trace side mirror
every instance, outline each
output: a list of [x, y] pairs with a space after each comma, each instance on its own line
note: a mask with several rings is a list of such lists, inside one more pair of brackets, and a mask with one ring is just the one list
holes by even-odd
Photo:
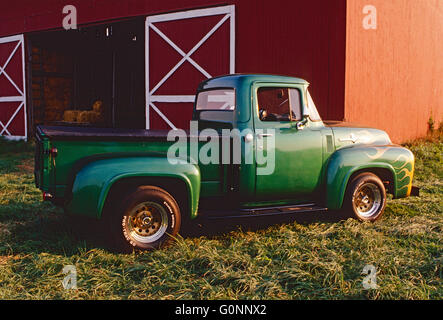
[[267, 115], [267, 111], [263, 109], [262, 108], [259, 112], [259, 118], [262, 122], [263, 121], [266, 119]]
[[305, 118], [302, 120], [297, 122], [296, 125], [297, 130], [303, 130], [305, 126], [308, 121], [307, 118]]

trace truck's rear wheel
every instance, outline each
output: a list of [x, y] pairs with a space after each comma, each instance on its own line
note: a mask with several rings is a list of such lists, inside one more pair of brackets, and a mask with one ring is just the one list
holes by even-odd
[[121, 206], [112, 216], [109, 222], [109, 227], [111, 231], [112, 243], [118, 249], [125, 252], [129, 252], [134, 249], [143, 250], [151, 250], [160, 248], [170, 243], [179, 232], [181, 223], [181, 218], [179, 206], [173, 197], [166, 191], [158, 187], [150, 186], [143, 186], [138, 188], [124, 199]]
[[344, 201], [344, 208], [346, 212], [356, 219], [363, 221], [375, 221], [381, 218], [386, 206], [386, 190], [380, 178], [374, 174], [366, 172], [367, 173], [362, 173], [354, 177], [348, 186]]

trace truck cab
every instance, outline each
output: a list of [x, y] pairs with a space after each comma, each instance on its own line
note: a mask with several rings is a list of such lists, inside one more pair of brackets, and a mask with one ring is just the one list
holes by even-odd
[[35, 173], [37, 186], [43, 191], [44, 197], [65, 208], [68, 213], [91, 216], [103, 220], [111, 232], [111, 240], [116, 246], [127, 249], [155, 249], [169, 243], [180, 230], [181, 226], [199, 216], [215, 219], [230, 219], [268, 215], [279, 215], [322, 210], [332, 212], [341, 210], [360, 220], [375, 221], [383, 215], [388, 192], [395, 198], [402, 198], [418, 192], [412, 186], [414, 156], [409, 150], [391, 143], [388, 135], [381, 130], [340, 123], [323, 123], [308, 89], [309, 83], [299, 78], [270, 75], [235, 74], [210, 79], [201, 83], [197, 89], [193, 116], [189, 130], [175, 130], [167, 131], [39, 126], [37, 132], [36, 165]]

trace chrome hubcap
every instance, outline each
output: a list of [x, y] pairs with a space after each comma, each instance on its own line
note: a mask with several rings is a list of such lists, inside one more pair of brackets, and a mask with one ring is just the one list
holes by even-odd
[[378, 214], [378, 212], [382, 204], [382, 199], [381, 192], [378, 186], [372, 183], [366, 183], [359, 187], [354, 194], [353, 200], [353, 204], [354, 208], [359, 215], [365, 218], [370, 218]]
[[167, 229], [168, 223], [168, 216], [164, 207], [155, 202], [148, 201], [139, 204], [130, 211], [128, 218], [128, 231], [130, 237], [135, 240], [142, 243], [150, 243], [156, 241], [164, 235]]

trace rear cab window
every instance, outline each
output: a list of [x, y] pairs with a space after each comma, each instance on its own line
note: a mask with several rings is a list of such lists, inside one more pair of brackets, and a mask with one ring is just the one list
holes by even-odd
[[198, 120], [208, 121], [233, 122], [234, 112], [236, 107], [235, 106], [236, 97], [235, 96], [235, 89], [215, 89], [203, 91], [199, 92], [197, 96], [196, 103], [196, 111]]

